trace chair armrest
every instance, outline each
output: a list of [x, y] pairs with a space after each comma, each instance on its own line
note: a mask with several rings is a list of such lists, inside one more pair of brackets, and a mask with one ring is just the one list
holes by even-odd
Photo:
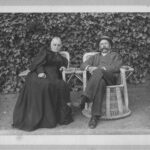
[[24, 71], [19, 74], [19, 77], [23, 77], [27, 76], [30, 71], [29, 69], [28, 69]]
[[121, 73], [124, 74], [127, 72], [128, 72], [128, 76], [127, 74], [126, 79], [133, 73], [134, 69], [132, 67], [128, 66], [122, 66], [120, 69]]
[[124, 72], [130, 71], [128, 72], [133, 72], [134, 70], [132, 67], [128, 66], [123, 66], [119, 69], [122, 71], [126, 71]]
[[[125, 87], [126, 85], [126, 79], [133, 73], [134, 69], [132, 67], [128, 66], [123, 66], [120, 68], [121, 80], [121, 85], [122, 83]], [[126, 73], [127, 71], [127, 75]]]

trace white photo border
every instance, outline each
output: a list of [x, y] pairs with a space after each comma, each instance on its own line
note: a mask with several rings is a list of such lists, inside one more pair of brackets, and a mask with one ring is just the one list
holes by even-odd
[[60, 13], [74, 13], [81, 12], [81, 13], [88, 12], [95, 13], [112, 12], [119, 12], [117, 13], [124, 12], [129, 12], [127, 13], [134, 12], [139, 12], [143, 13], [150, 12], [150, 5], [144, 6], [117, 6], [113, 5], [109, 6], [100, 6], [96, 5], [88, 6], [90, 5], [80, 6], [64, 6], [66, 5], [58, 6], [40, 6], [36, 5], [34, 6], [0, 6], [0, 13]]
[[[139, 148], [139, 146], [149, 146], [150, 144], [150, 135], [0, 135], [0, 144], [1, 146], [14, 145], [18, 146], [22, 145], [31, 146], [37, 145], [38, 146], [49, 145], [53, 146], [55, 145], [59, 146], [63, 145], [65, 146], [78, 145], [85, 146], [83, 145], [90, 146], [94, 145], [101, 146], [117, 146], [115, 145], [121, 146], [134, 145], [138, 145], [135, 149]], [[146, 13], [150, 12], [150, 6], [112, 6], [114, 5], [108, 6], [67, 6], [64, 5], [60, 6], [0, 6], [0, 13], [51, 13], [60, 12], [64, 13], [89, 12], [100, 12], [98, 13], [107, 12], [137, 12]]]

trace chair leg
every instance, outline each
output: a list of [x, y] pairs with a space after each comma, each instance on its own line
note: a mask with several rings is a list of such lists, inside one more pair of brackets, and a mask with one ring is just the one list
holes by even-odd
[[121, 92], [119, 87], [116, 87], [116, 92], [118, 104], [119, 113], [120, 115], [123, 114], [123, 106], [122, 101]]
[[85, 103], [85, 108], [83, 108], [87, 110], [88, 108], [88, 103]]
[[111, 117], [110, 112], [110, 89], [111, 88], [107, 87], [106, 92], [106, 115], [109, 119], [110, 115]]
[[128, 111], [129, 110], [128, 105], [129, 101], [128, 103], [128, 96], [127, 85], [125, 85], [124, 88], [124, 94], [125, 106], [126, 111]]
[[85, 91], [86, 85], [87, 80], [86, 71], [83, 71], [83, 91]]
[[62, 77], [65, 82], [66, 82], [66, 74], [64, 70], [62, 73]]

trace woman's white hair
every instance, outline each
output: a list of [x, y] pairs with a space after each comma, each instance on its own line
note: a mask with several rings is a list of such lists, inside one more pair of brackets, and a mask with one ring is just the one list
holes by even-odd
[[62, 43], [61, 38], [59, 37], [53, 37], [51, 41], [51, 45], [55, 39], [56, 40], [60, 41], [61, 45]]

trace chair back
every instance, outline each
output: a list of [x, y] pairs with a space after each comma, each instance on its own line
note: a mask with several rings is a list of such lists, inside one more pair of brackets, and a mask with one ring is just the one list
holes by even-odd
[[70, 62], [70, 54], [66, 51], [60, 51], [60, 54], [68, 60], [68, 63], [67, 68], [69, 68]]
[[83, 57], [83, 62], [84, 62], [92, 56], [98, 54], [100, 52], [88, 52], [84, 54]]

